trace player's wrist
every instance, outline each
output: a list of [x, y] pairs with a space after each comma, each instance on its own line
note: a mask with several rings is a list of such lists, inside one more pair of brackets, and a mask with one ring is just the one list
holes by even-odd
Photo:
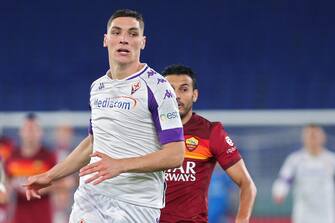
[[54, 174], [50, 171], [49, 171], [45, 173], [45, 177], [48, 183], [51, 184], [56, 180], [56, 178]]
[[118, 164], [119, 170], [120, 175], [121, 173], [125, 173], [130, 171], [131, 163], [132, 162], [128, 159], [119, 159], [119, 166]]

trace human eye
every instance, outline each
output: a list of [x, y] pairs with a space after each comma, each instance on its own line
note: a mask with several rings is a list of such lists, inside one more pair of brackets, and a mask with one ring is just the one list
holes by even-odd
[[120, 33], [120, 31], [116, 29], [112, 30], [111, 31], [111, 35], [119, 35]]
[[131, 31], [129, 34], [130, 37], [136, 37], [140, 34], [139, 33], [135, 31]]
[[182, 86], [184, 87], [181, 87], [181, 91], [184, 92], [186, 92], [190, 89], [186, 86]]

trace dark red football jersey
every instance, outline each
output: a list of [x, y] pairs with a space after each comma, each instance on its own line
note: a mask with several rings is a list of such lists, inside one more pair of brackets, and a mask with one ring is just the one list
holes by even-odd
[[241, 159], [241, 156], [233, 142], [228, 136], [220, 122], [211, 122], [193, 112], [192, 118], [184, 125], [184, 134], [186, 147], [185, 154], [185, 158], [182, 167], [167, 170], [165, 173], [165, 179], [167, 183], [166, 200], [166, 206], [162, 209], [160, 221], [162, 223], [193, 222], [197, 223], [204, 222], [208, 222], [208, 189], [212, 173], [217, 161], [223, 169], [229, 168]]
[[[39, 152], [32, 157], [28, 158], [22, 156], [19, 149], [15, 150], [15, 152], [6, 160], [5, 167], [6, 173], [10, 181], [14, 181], [16, 180], [19, 182], [25, 183], [28, 176], [39, 174], [45, 172], [55, 165], [56, 161], [54, 154], [43, 148], [41, 148]], [[50, 198], [47, 194], [43, 195], [41, 199], [34, 199], [28, 202], [25, 195], [21, 190], [17, 190], [16, 199], [16, 207], [15, 209], [12, 223], [52, 223], [52, 210]]]

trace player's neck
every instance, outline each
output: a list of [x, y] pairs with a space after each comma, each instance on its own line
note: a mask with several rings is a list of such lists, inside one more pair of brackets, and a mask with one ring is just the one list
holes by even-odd
[[137, 62], [138, 63], [128, 64], [115, 64], [111, 65], [109, 75], [112, 79], [117, 79], [121, 80], [126, 78], [137, 72], [143, 68], [144, 64]]
[[317, 147], [313, 148], [310, 148], [308, 149], [310, 154], [313, 156], [318, 156], [324, 151], [323, 147]]
[[41, 144], [22, 144], [21, 149], [21, 153], [23, 157], [31, 157], [35, 155], [37, 153], [41, 146], [39, 145]]
[[193, 113], [192, 110], [192, 108], [186, 115], [181, 118], [182, 124], [185, 125], [191, 118]]

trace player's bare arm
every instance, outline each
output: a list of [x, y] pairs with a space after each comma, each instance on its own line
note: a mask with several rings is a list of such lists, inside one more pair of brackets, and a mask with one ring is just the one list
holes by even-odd
[[6, 203], [8, 198], [5, 184], [5, 175], [3, 167], [1, 160], [0, 161], [0, 204]]
[[238, 223], [249, 223], [250, 215], [251, 217], [252, 210], [256, 195], [257, 192], [256, 187], [242, 159], [234, 165], [226, 170], [227, 173], [231, 178], [238, 186], [240, 190], [240, 200], [239, 207], [235, 222]]
[[[290, 178], [286, 178], [282, 176], [279, 176], [278, 179], [276, 179], [273, 185], [272, 190], [273, 199], [276, 204], [281, 204], [284, 202], [287, 195], [289, 193], [290, 187], [291, 186], [289, 182], [290, 182]], [[289, 167], [284, 165], [286, 169], [287, 168]]]
[[88, 163], [90, 159], [90, 155], [92, 152], [92, 137], [93, 136], [89, 135], [75, 148], [73, 152], [69, 154], [67, 158], [63, 161], [54, 166], [54, 167], [45, 173], [29, 177], [27, 182], [24, 186], [26, 189], [26, 196], [29, 201], [32, 198], [41, 198], [41, 194], [42, 194], [40, 190], [49, 186], [54, 182], [69, 175], [74, 173], [84, 166]]
[[88, 165], [84, 167], [80, 170], [80, 176], [84, 176], [88, 174], [97, 173], [89, 179], [87, 179], [86, 183], [94, 182], [95, 185], [105, 180], [116, 176], [124, 172], [151, 172], [164, 170], [172, 168], [178, 167], [182, 164], [184, 157], [184, 141], [178, 142], [173, 142], [163, 145], [162, 150], [140, 157], [129, 158], [121, 159], [114, 159], [100, 152], [95, 152], [90, 156], [95, 156], [100, 158], [102, 160]]

